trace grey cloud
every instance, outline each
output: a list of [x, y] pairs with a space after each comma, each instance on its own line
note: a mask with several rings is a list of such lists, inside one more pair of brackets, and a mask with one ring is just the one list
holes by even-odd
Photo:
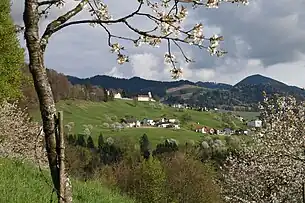
[[[268, 66], [285, 62], [292, 62], [298, 59], [298, 53], [305, 53], [305, 16], [303, 11], [305, 7], [305, 1], [301, 0], [289, 1], [291, 0], [251, 0], [249, 6], [245, 7], [242, 6], [238, 8], [231, 5], [224, 5], [216, 10], [208, 10], [205, 12], [196, 12], [196, 19], [202, 19], [210, 25], [215, 25], [221, 28], [223, 34], [226, 40], [225, 47], [231, 53], [236, 51], [236, 46], [234, 42], [234, 37], [239, 37], [249, 45], [250, 49], [249, 51], [238, 57], [243, 57], [261, 60], [264, 66]], [[229, 55], [229, 57], [234, 57], [234, 54]]]

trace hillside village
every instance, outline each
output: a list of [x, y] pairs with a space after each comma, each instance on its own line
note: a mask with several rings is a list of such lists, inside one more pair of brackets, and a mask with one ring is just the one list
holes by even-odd
[[[181, 128], [180, 125], [180, 121], [176, 118], [163, 118], [157, 119], [147, 118], [139, 119], [131, 117], [132, 118], [121, 118], [120, 122], [124, 126], [128, 128], [168, 128], [177, 130]], [[241, 129], [234, 130], [228, 127], [221, 129], [211, 128], [207, 126], [200, 125], [199, 123], [195, 126], [194, 126], [192, 130], [198, 133], [213, 135], [248, 135], [251, 131], [262, 127], [262, 121], [256, 119], [247, 122], [245, 128]], [[134, 98], [122, 97], [121, 92], [114, 92], [113, 94], [115, 99], [131, 100], [133, 99], [140, 102], [155, 102], [152, 96], [152, 93], [150, 92], [146, 95], [138, 95]], [[171, 107], [179, 109], [186, 109], [198, 111], [218, 111], [218, 108], [210, 109], [204, 107], [192, 106], [185, 104], [172, 104]], [[242, 117], [234, 114], [234, 117], [242, 122], [246, 120]], [[110, 94], [110, 91], [107, 92]]]
[[[178, 120], [174, 118], [166, 119], [168, 118], [156, 119], [151, 119], [145, 118], [141, 120], [137, 120], [136, 118], [122, 118], [121, 120], [121, 124], [123, 124], [128, 128], [167, 128], [176, 129], [176, 130], [181, 128], [179, 120]], [[198, 124], [193, 130], [198, 133], [213, 135], [248, 135], [251, 130], [254, 130], [258, 128], [261, 128], [262, 124], [263, 123], [259, 120], [254, 120], [247, 123], [248, 128], [244, 129], [240, 129], [234, 130], [230, 128], [217, 129], [204, 126]]]

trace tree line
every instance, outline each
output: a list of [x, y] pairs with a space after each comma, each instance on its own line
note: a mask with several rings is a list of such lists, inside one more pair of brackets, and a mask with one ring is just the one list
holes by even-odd
[[[89, 84], [78, 85], [80, 84], [72, 85], [71, 83], [64, 74], [58, 72], [52, 69], [47, 69], [47, 73], [49, 82], [51, 86], [52, 92], [55, 102], [58, 102], [62, 100], [85, 100], [99, 102], [106, 102], [114, 100], [114, 93], [119, 92], [124, 96], [124, 91], [120, 89], [119, 90], [107, 89], [102, 87], [96, 86]], [[28, 79], [22, 86], [21, 91], [23, 94], [23, 98], [21, 101], [21, 105], [27, 107], [31, 109], [38, 107], [38, 98], [33, 84], [30, 79], [30, 72], [26, 64], [25, 67], [21, 69], [23, 73]]]

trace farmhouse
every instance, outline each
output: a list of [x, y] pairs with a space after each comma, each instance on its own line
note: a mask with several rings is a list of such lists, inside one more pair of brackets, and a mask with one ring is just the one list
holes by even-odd
[[121, 119], [121, 123], [123, 123], [127, 124], [128, 127], [140, 127], [141, 125], [140, 121], [136, 120], [138, 119], [132, 118], [128, 118], [130, 119]]
[[198, 126], [195, 128], [195, 132], [203, 133], [204, 134], [208, 133], [207, 128], [202, 126]]
[[210, 135], [214, 134], [218, 134], [219, 131], [213, 128], [209, 128], [204, 126], [198, 126], [195, 128], [195, 132], [197, 132], [205, 134], [212, 134]]

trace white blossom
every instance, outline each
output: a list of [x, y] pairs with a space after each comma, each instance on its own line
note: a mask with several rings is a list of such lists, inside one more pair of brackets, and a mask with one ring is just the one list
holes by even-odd
[[299, 103], [292, 97], [280, 97], [275, 96], [271, 97], [266, 97], [260, 106], [262, 110], [261, 115], [264, 126], [261, 131], [256, 133], [253, 137], [253, 143], [244, 147], [244, 148], [238, 155], [229, 157], [224, 171], [224, 188], [223, 193], [228, 198], [227, 202], [254, 202], [258, 203], [273, 202], [282, 202], [293, 203], [302, 202], [302, 187], [305, 181], [305, 124], [305, 102]]

